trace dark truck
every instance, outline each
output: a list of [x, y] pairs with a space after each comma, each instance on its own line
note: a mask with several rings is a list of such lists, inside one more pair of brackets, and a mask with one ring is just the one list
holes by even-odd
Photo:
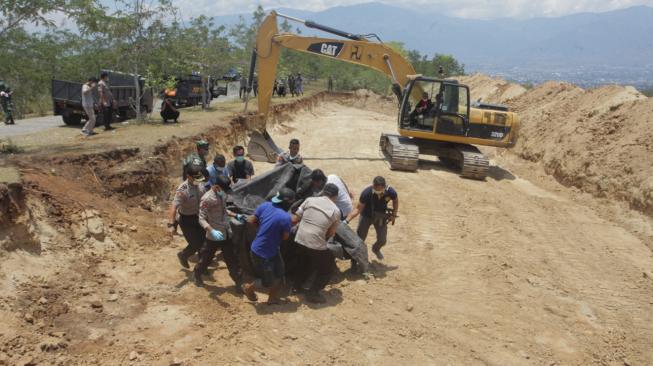
[[189, 76], [177, 77], [176, 80], [176, 88], [173, 90], [165, 90], [164, 93], [165, 97], [171, 99], [177, 108], [196, 106], [202, 104], [203, 100], [202, 92], [203, 88], [202, 81], [202, 77], [198, 75], [187, 75]]
[[[81, 101], [81, 90], [83, 83], [59, 80], [52, 79], [52, 94], [54, 111], [54, 115], [61, 115], [63, 120], [66, 125], [80, 125], [83, 119], [88, 119], [83, 109]], [[123, 121], [136, 117], [135, 102], [136, 98], [136, 88], [134, 84], [134, 78], [133, 74], [129, 74], [111, 71], [107, 71], [109, 74], [109, 81], [111, 90], [117, 105], [118, 120]], [[140, 81], [140, 87], [143, 94], [141, 101], [141, 111], [151, 113], [153, 105], [153, 96], [150, 90], [143, 91], [145, 86], [144, 80], [141, 76]], [[97, 102], [100, 99], [96, 89], [94, 92], [94, 96]], [[98, 117], [97, 124], [101, 126], [102, 122], [101, 113]]]
[[[162, 94], [167, 98], [171, 99], [177, 108], [189, 107], [198, 105], [202, 105], [203, 101], [202, 94], [203, 87], [202, 80], [202, 76], [198, 75], [189, 75], [176, 78], [176, 89], [172, 90], [165, 90]], [[206, 99], [207, 103], [216, 98], [227, 95], [227, 84], [228, 80], [223, 77], [226, 85], [220, 86], [219, 79], [209, 76], [206, 81]]]

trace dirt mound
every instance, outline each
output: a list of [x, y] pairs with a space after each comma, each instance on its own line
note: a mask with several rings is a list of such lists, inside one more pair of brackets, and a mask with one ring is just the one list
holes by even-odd
[[[650, 162], [653, 148], [653, 131], [650, 127], [650, 122], [653, 118], [653, 99], [647, 98], [631, 87], [609, 86], [586, 90], [569, 83], [559, 82], [546, 82], [515, 97], [504, 100], [521, 118], [521, 127], [519, 141], [513, 151], [523, 158], [542, 164], [547, 172], [564, 185], [573, 186], [597, 196], [626, 201], [632, 207], [653, 216], [653, 166]], [[504, 85], [505, 81], [492, 79], [479, 75], [469, 77], [473, 96], [486, 94], [496, 98], [497, 85]]]
[[498, 78], [492, 78], [482, 74], [475, 73], [469, 76], [465, 76], [459, 79], [460, 82], [469, 86], [471, 90], [471, 100], [476, 101], [480, 98], [483, 103], [503, 104], [512, 99], [524, 94], [527, 90], [523, 86]]

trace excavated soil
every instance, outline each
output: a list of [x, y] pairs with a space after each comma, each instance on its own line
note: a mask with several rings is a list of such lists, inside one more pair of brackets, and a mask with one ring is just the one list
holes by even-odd
[[527, 91], [520, 86], [479, 74], [461, 80], [471, 86], [473, 99], [481, 97], [485, 100], [504, 103], [519, 114], [521, 121], [520, 139], [512, 152], [523, 158], [537, 163], [564, 185], [576, 187], [597, 197], [604, 197], [622, 201], [650, 216], [653, 216], [653, 145], [653, 99], [644, 96], [631, 87], [607, 86], [595, 89], [585, 90], [569, 83], [547, 82]]
[[[348, 263], [340, 260], [338, 272], [326, 290], [327, 304], [316, 306], [291, 295], [283, 305], [252, 304], [236, 293], [222, 262], [212, 269], [212, 278], [203, 289], [192, 285], [189, 272], [180, 267], [174, 254], [183, 246], [183, 238], [166, 236], [165, 213], [170, 191], [179, 180], [179, 163], [197, 137], [209, 139], [216, 153], [244, 140], [247, 130], [261, 126], [252, 116], [235, 117], [228, 126], [213, 126], [200, 135], [163, 143], [150, 150], [128, 148], [60, 158], [35, 157], [20, 164], [21, 176], [12, 186], [13, 206], [8, 190], [0, 186], [0, 206], [5, 222], [0, 225], [0, 318], [0, 364], [87, 365], [338, 364], [349, 365], [443, 364], [460, 365], [645, 365], [653, 362], [653, 258], [650, 248], [653, 226], [650, 218], [577, 189], [564, 187], [546, 175], [544, 156], [526, 161], [512, 154], [496, 154], [489, 178], [483, 182], [462, 179], [437, 161], [422, 161], [418, 173], [390, 171], [377, 148], [379, 134], [394, 131], [396, 110], [393, 101], [360, 91], [354, 95], [320, 95], [275, 109], [271, 133], [281, 147], [293, 137], [299, 137], [307, 165], [340, 175], [357, 194], [377, 175], [382, 174], [400, 194], [400, 218], [390, 230], [385, 262], [373, 261], [370, 281], [347, 273]], [[254, 163], [258, 174], [272, 167], [267, 163]], [[559, 97], [577, 93], [573, 87]]]

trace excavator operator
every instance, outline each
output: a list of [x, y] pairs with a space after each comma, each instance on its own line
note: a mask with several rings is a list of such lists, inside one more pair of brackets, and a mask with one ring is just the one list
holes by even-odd
[[433, 102], [431, 101], [427, 92], [423, 92], [421, 100], [417, 104], [415, 108], [410, 115], [410, 119], [412, 123], [416, 124], [419, 116], [423, 117], [429, 115], [429, 113], [433, 107]]

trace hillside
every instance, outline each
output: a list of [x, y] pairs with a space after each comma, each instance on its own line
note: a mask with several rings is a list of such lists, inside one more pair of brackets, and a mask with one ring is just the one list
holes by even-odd
[[653, 153], [653, 98], [647, 98], [631, 87], [609, 86], [586, 90], [572, 84], [560, 82], [547, 82], [527, 91], [520, 86], [477, 74], [463, 78], [462, 82], [470, 84], [473, 99], [482, 98], [489, 102], [506, 103], [521, 116], [520, 140], [513, 151], [521, 157], [540, 164], [563, 185], [575, 187], [599, 197], [604, 197], [625, 201], [632, 207], [653, 216], [653, 165], [650, 158]]

